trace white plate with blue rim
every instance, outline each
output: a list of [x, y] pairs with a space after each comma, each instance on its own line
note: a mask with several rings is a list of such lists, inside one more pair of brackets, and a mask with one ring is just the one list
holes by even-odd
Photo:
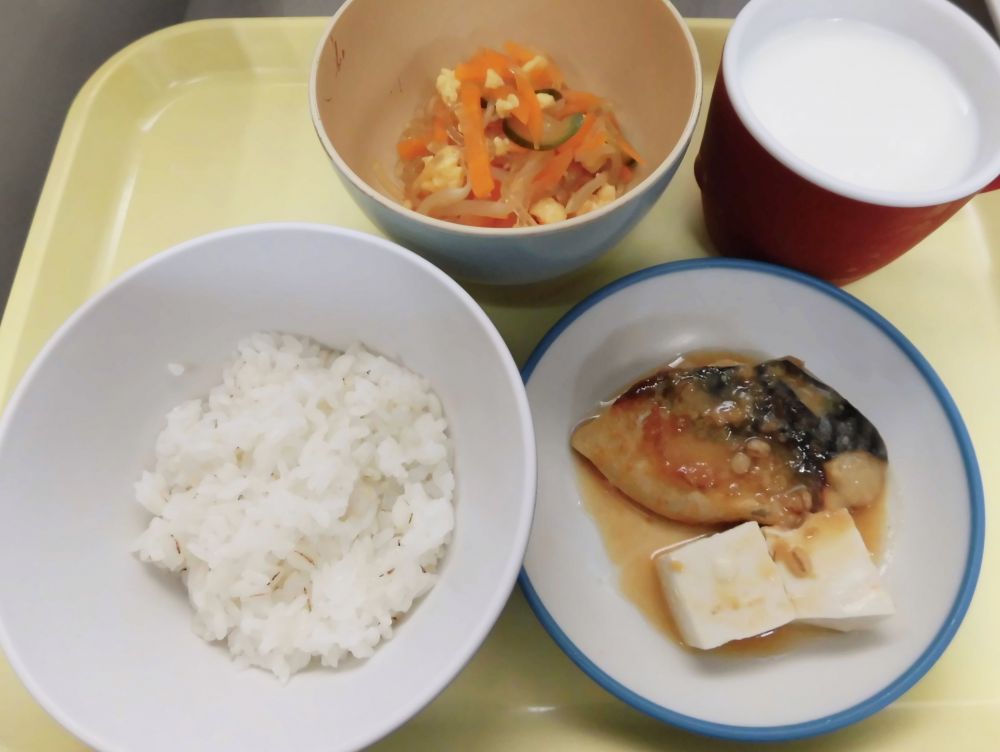
[[[742, 740], [772, 741], [810, 737], [850, 725], [882, 709], [916, 683], [941, 656], [957, 631], [974, 593], [985, 541], [983, 490], [973, 447], [954, 402], [928, 362], [902, 334], [875, 311], [843, 291], [800, 273], [764, 264], [730, 259], [708, 259], [670, 263], [646, 269], [608, 285], [577, 305], [545, 336], [523, 369], [535, 426], [539, 465], [537, 503], [520, 583], [533, 609], [554, 640], [585, 673], [618, 698], [658, 719], [702, 734]], [[880, 431], [889, 453], [886, 548], [881, 561], [883, 581], [895, 601], [896, 613], [869, 632], [811, 634], [785, 651], [763, 656], [683, 649], [649, 621], [621, 590], [618, 570], [606, 552], [598, 526], [583, 506], [569, 438], [573, 427], [624, 386], [680, 354], [704, 348], [801, 358], [809, 369], [860, 409]]]

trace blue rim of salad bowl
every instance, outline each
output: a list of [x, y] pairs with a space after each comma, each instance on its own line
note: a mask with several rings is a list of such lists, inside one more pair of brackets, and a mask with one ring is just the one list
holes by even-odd
[[867, 718], [888, 705], [910, 688], [932, 667], [953, 639], [968, 609], [976, 587], [983, 555], [985, 531], [984, 493], [979, 468], [970, 437], [955, 403], [940, 378], [917, 348], [894, 326], [869, 306], [835, 286], [803, 273], [761, 262], [724, 258], [713, 258], [669, 262], [634, 272], [594, 292], [570, 310], [549, 330], [536, 347], [521, 371], [525, 385], [550, 347], [576, 319], [603, 300], [639, 282], [668, 274], [709, 269], [731, 269], [782, 278], [813, 289], [835, 300], [864, 318], [886, 335], [910, 360], [930, 387], [946, 415], [963, 461], [970, 505], [970, 538], [965, 567], [958, 590], [947, 616], [935, 636], [916, 660], [895, 679], [873, 695], [843, 710], [813, 720], [777, 726], [741, 726], [709, 721], [669, 709], [634, 692], [604, 671], [574, 644], [547, 609], [532, 584], [525, 568], [521, 569], [519, 582], [531, 608], [549, 634], [574, 663], [603, 688], [631, 706], [659, 720], [690, 731], [713, 737], [746, 741], [782, 741], [806, 738], [835, 731]]

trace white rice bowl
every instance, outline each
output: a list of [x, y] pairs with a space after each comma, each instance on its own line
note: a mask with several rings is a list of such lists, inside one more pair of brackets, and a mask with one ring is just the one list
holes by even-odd
[[355, 344], [342, 354], [299, 336], [256, 333], [241, 341], [219, 384], [203, 399], [189, 400], [172, 409], [156, 442], [156, 465], [136, 483], [136, 498], [154, 517], [135, 546], [140, 558], [182, 575], [194, 610], [193, 631], [207, 641], [224, 640], [239, 663], [267, 668], [283, 680], [318, 657], [324, 666], [336, 667], [346, 654], [367, 659], [381, 640], [392, 637], [394, 622], [436, 583], [435, 571], [454, 526], [452, 475], [447, 427], [438, 398], [422, 377]]
[[[366, 747], [415, 715], [447, 686], [479, 649], [506, 602], [519, 571], [534, 507], [535, 441], [522, 380], [508, 348], [482, 309], [459, 285], [422, 258], [373, 235], [322, 225], [285, 223], [234, 228], [191, 240], [133, 268], [91, 298], [56, 334], [24, 377], [0, 419], [0, 569], [13, 575], [0, 579], [0, 651], [42, 708], [91, 749], [154, 752], [345, 752]], [[266, 670], [238, 670], [225, 642], [207, 642], [193, 633], [190, 596], [179, 574], [130, 554], [138, 540], [149, 554], [168, 558], [175, 541], [143, 534], [155, 516], [137, 501], [136, 482], [158, 518], [176, 524], [166, 510], [169, 470], [157, 460], [157, 442], [170, 411], [193, 400], [204, 402], [219, 383], [238, 342], [257, 331], [292, 333], [344, 352], [356, 342], [425, 378], [439, 399], [454, 457], [454, 531], [431, 531], [438, 521], [415, 522], [432, 540], [413, 544], [433, 560], [437, 537], [447, 541], [444, 557], [419, 576], [414, 593], [436, 580], [384, 638], [376, 614], [406, 603], [408, 593], [380, 593], [367, 587], [358, 617], [375, 633], [349, 635], [347, 619], [320, 623], [307, 650], [321, 656], [285, 683]], [[294, 505], [280, 508], [296, 530], [287, 534], [285, 521], [277, 519], [259, 542], [263, 555], [247, 540], [239, 563], [210, 584], [223, 590], [278, 571], [269, 566], [320, 527], [323, 505], [298, 486]], [[291, 672], [296, 636], [276, 627], [287, 605], [278, 603], [263, 642], [246, 641], [242, 661], [279, 654]], [[223, 514], [210, 524], [193, 511], [177, 545], [193, 561], [199, 535], [225, 536], [237, 526]], [[214, 437], [201, 449], [186, 433], [199, 419], [188, 417], [183, 456], [219, 466]], [[331, 470], [321, 457], [342, 450], [331, 445], [306, 460], [284, 462], [318, 479]], [[293, 396], [266, 428], [309, 414]], [[221, 607], [226, 624], [253, 613], [238, 602]], [[419, 481], [430, 498], [443, 498], [446, 483]], [[353, 590], [357, 583], [331, 579], [311, 587]], [[337, 669], [322, 667], [322, 656], [342, 655]], [[246, 516], [248, 535], [267, 526]], [[373, 656], [357, 660], [350, 651], [372, 649]], [[293, 565], [304, 579], [307, 561]], [[373, 545], [370, 559], [385, 567]]]

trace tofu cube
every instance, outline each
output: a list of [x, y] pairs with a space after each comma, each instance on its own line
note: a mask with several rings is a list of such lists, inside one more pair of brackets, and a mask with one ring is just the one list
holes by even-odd
[[848, 631], [871, 628], [878, 622], [894, 613], [892, 600], [882, 585], [879, 574], [849, 511], [844, 509], [811, 514], [799, 528], [792, 530], [769, 528], [764, 531], [771, 553], [779, 567], [786, 591], [791, 599], [798, 621], [840, 631]]
[[656, 558], [655, 562], [664, 594], [684, 642], [694, 648], [711, 649], [730, 641], [751, 637], [777, 628], [791, 621], [795, 613], [784, 587], [779, 569], [771, 557], [759, 525], [755, 522], [746, 522], [727, 531], [668, 550]]

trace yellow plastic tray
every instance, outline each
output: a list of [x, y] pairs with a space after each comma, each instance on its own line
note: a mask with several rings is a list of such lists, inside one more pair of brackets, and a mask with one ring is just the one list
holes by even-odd
[[[71, 108], [49, 173], [0, 330], [0, 402], [4, 402], [42, 344], [81, 302], [133, 264], [184, 239], [225, 227], [271, 220], [310, 220], [375, 231], [342, 189], [313, 131], [307, 107], [307, 71], [324, 19], [209, 20], [177, 26], [140, 40], [105, 64], [84, 87]], [[497, 625], [473, 661], [433, 704], [378, 746], [378, 750], [733, 750], [747, 746], [700, 738], [660, 724], [607, 695], [564, 656], [535, 619], [517, 589]], [[980, 458], [988, 500], [1000, 490], [1000, 410], [995, 385], [1000, 379], [1000, 194], [979, 196], [938, 232], [899, 261], [848, 289], [886, 316], [924, 352], [951, 391], [966, 420]], [[962, 630], [936, 667], [908, 694], [873, 718], [828, 737], [782, 746], [785, 751], [1000, 750], [1000, 562], [992, 546], [1000, 540], [1000, 515], [991, 515], [980, 586]], [[669, 260], [706, 254], [707, 244], [690, 164], [700, 139], [700, 130], [676, 178], [646, 219], [608, 256], [573, 277], [530, 289], [471, 289], [499, 327], [516, 358], [523, 363], [533, 345], [567, 308], [601, 285], [633, 270]], [[36, 705], [0, 656], [0, 748], [10, 752], [59, 752], [84, 748]], [[704, 65], [706, 93], [711, 91], [729, 21], [691, 20]], [[953, 500], [941, 499], [942, 516]], [[28, 570], [1, 576], [31, 576]]]

